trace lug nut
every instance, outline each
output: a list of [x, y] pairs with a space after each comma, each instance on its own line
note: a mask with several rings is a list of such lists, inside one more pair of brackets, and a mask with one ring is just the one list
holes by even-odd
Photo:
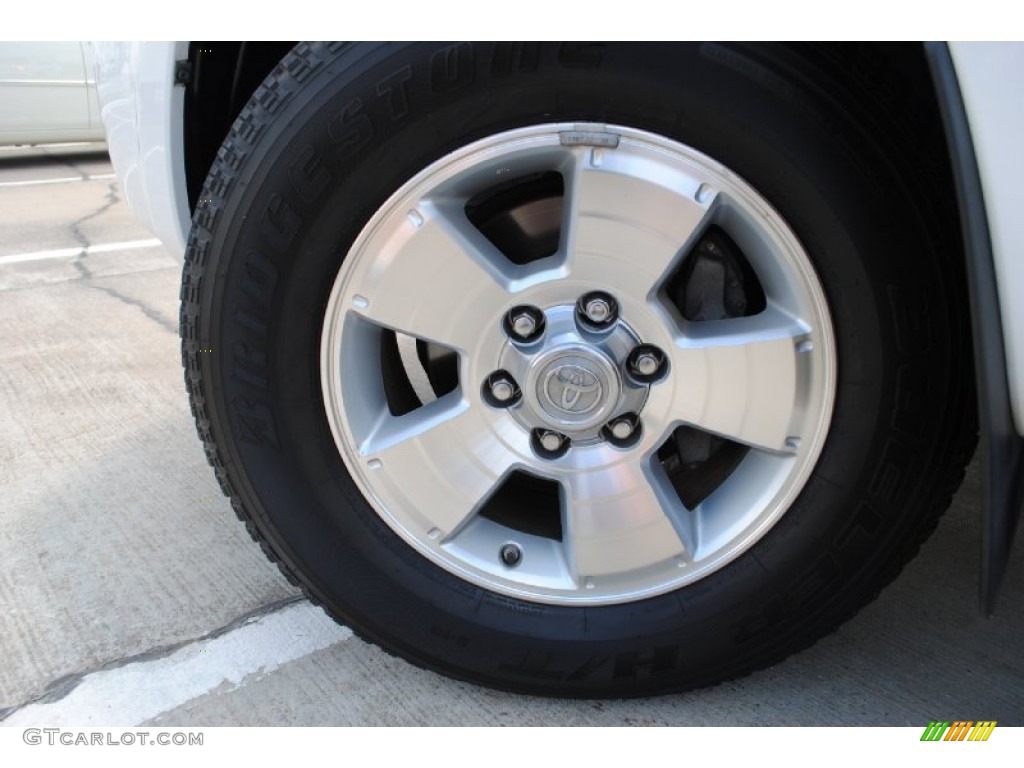
[[664, 373], [666, 366], [665, 354], [658, 348], [652, 345], [643, 344], [635, 347], [629, 356], [627, 363], [629, 372], [635, 380], [641, 383], [649, 383], [659, 378]]
[[517, 566], [522, 561], [522, 552], [519, 546], [513, 543], [505, 543], [500, 549], [499, 556], [504, 565], [511, 567]]
[[515, 386], [509, 381], [504, 379], [500, 379], [491, 383], [491, 393], [494, 398], [500, 402], [506, 401], [512, 398], [515, 391]]
[[611, 308], [606, 300], [598, 298], [594, 298], [587, 302], [585, 309], [585, 313], [592, 322], [599, 323], [603, 323], [611, 314]]
[[534, 319], [530, 314], [524, 312], [515, 316], [512, 321], [513, 332], [521, 338], [528, 337], [533, 334], [536, 329], [536, 323]]
[[562, 446], [563, 438], [558, 433], [551, 431], [544, 431], [540, 437], [540, 442], [543, 448], [548, 451], [553, 452], [557, 451]]
[[659, 365], [657, 358], [652, 353], [644, 353], [637, 356], [633, 363], [634, 370], [638, 373], [645, 376], [650, 376], [657, 372]]
[[565, 436], [555, 431], [538, 428], [533, 431], [533, 439], [534, 449], [542, 458], [553, 459], [557, 458], [565, 454], [570, 445], [570, 440]]
[[627, 413], [616, 418], [606, 424], [602, 432], [605, 439], [618, 447], [626, 447], [635, 443], [641, 434], [639, 415], [632, 413]]
[[483, 398], [491, 405], [495, 407], [507, 407], [516, 403], [521, 398], [521, 393], [517, 384], [510, 374], [502, 369], [494, 372], [488, 376], [483, 385]]
[[503, 323], [505, 332], [515, 341], [521, 343], [530, 343], [540, 338], [544, 331], [545, 321], [544, 315], [538, 308], [524, 305], [513, 308], [506, 313]]
[[626, 440], [632, 433], [634, 428], [628, 419], [621, 418], [613, 421], [610, 426], [610, 430], [613, 436], [620, 440]]
[[592, 330], [604, 330], [613, 325], [617, 317], [618, 305], [614, 298], [605, 292], [591, 292], [581, 297], [577, 303], [577, 315], [584, 325]]

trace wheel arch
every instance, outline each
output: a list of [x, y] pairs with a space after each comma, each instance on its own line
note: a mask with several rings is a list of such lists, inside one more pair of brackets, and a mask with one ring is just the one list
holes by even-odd
[[925, 46], [942, 115], [958, 200], [971, 311], [983, 481], [983, 513], [980, 599], [982, 611], [991, 615], [1006, 570], [1009, 554], [1024, 502], [1024, 440], [1015, 427], [1007, 343], [1001, 310], [992, 233], [983, 192], [983, 182], [954, 60], [947, 43], [933, 42]]

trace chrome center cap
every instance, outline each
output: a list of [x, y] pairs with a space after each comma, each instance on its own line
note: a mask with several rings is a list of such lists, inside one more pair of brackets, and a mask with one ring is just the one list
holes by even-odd
[[562, 432], [570, 434], [588, 430], [607, 421], [619, 402], [621, 387], [617, 370], [612, 361], [596, 348], [579, 345], [565, 345], [556, 347], [540, 355], [531, 366], [524, 394], [542, 420]]

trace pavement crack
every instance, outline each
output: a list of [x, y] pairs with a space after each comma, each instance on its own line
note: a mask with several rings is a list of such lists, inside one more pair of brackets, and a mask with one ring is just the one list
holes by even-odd
[[[169, 320], [157, 310], [143, 302], [125, 295], [112, 288], [89, 283], [87, 287], [104, 293], [130, 306], [136, 307], [148, 318], [152, 320], [166, 330], [176, 335], [180, 332], [177, 324]], [[84, 265], [80, 265], [82, 269], [88, 269]]]
[[135, 654], [110, 661], [89, 669], [65, 675], [50, 682], [40, 695], [16, 705], [0, 708], [0, 724], [12, 715], [26, 707], [35, 704], [49, 704], [63, 699], [73, 691], [90, 675], [120, 668], [136, 663], [147, 662], [167, 657], [186, 646], [212, 640], [241, 627], [255, 622], [266, 616], [306, 600], [305, 596], [299, 594], [271, 602], [258, 607], [205, 634], [174, 643], [160, 646]]
[[84, 262], [87, 254], [84, 251], [73, 259], [72, 265], [82, 279], [91, 280], [94, 276], [90, 269]]
[[76, 244], [82, 247], [83, 252], [73, 260], [73, 265], [77, 272], [85, 279], [90, 279], [94, 276], [85, 261], [88, 256], [87, 249], [93, 244], [89, 238], [82, 229], [83, 224], [102, 215], [121, 202], [118, 181], [112, 181], [107, 186], [107, 192], [104, 203], [93, 211], [70, 223], [70, 233]]
[[44, 156], [53, 161], [59, 164], [67, 167], [84, 179], [88, 178], [89, 175], [81, 168], [79, 164], [73, 161], [69, 156], [63, 155], [53, 152], [46, 148], [41, 148]]

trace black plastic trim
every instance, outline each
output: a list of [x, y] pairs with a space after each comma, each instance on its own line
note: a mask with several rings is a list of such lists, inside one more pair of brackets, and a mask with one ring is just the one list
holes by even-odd
[[927, 42], [925, 48], [943, 121], [953, 168], [964, 239], [978, 397], [982, 475], [983, 526], [980, 600], [982, 612], [991, 616], [1007, 566], [1010, 550], [1024, 501], [1024, 440], [1015, 430], [1010, 398], [1004, 341], [990, 235], [981, 182], [966, 112], [949, 48], [944, 42]]
[[175, 61], [174, 76], [174, 85], [183, 86], [189, 86], [192, 81], [192, 62], [186, 59]]

